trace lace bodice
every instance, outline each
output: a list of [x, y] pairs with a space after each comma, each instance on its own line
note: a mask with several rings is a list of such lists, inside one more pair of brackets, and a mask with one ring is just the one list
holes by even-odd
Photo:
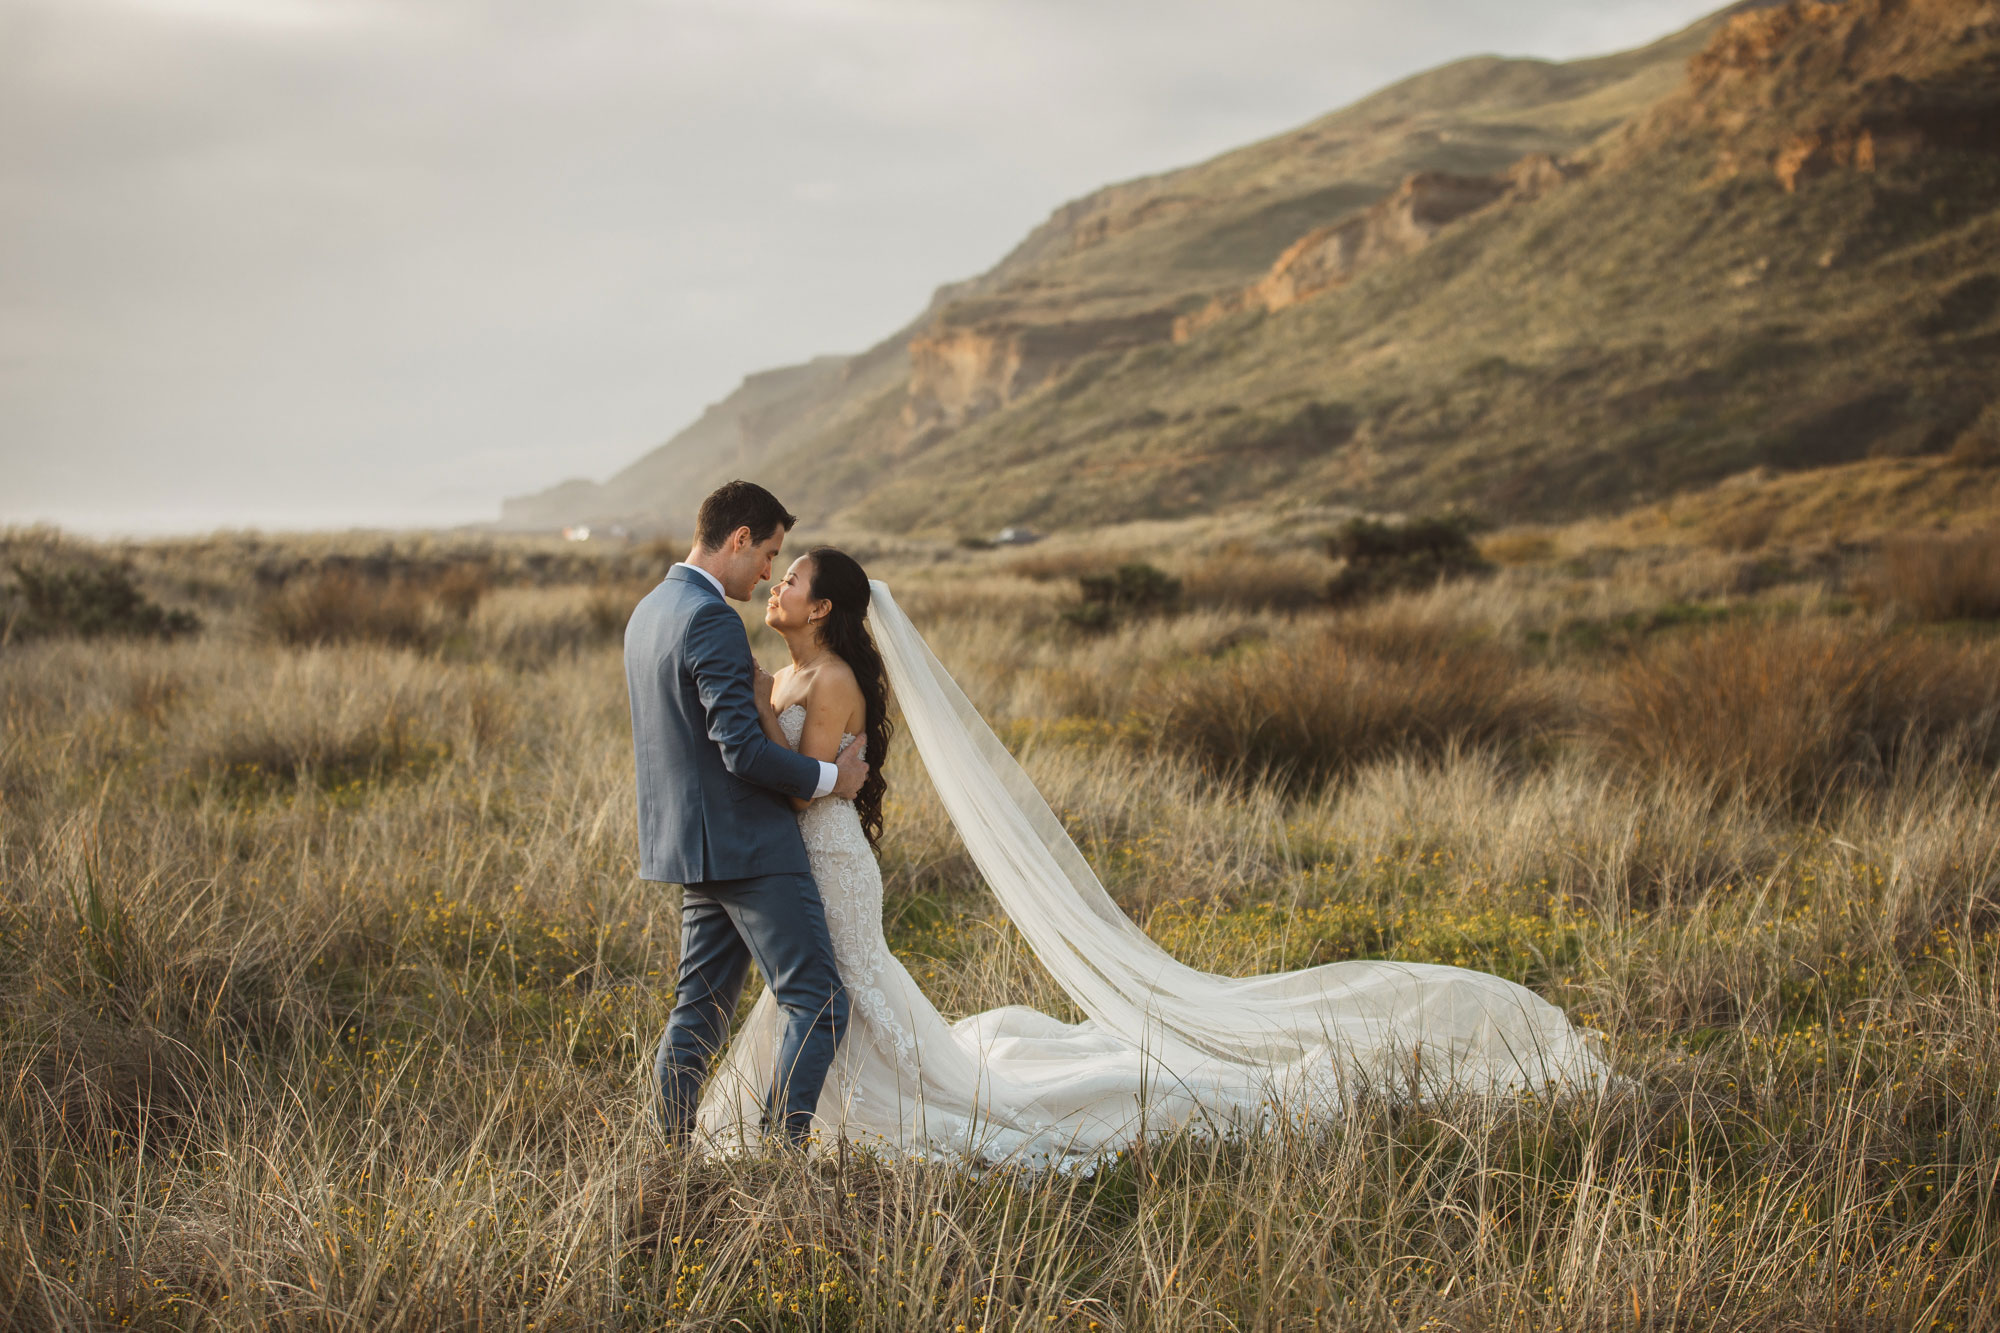
[[[830, 797], [814, 802], [799, 814], [800, 831], [809, 851], [856, 851], [872, 857], [873, 853], [862, 830], [857, 812], [852, 801]], [[803, 731], [807, 708], [802, 704], [792, 704], [778, 715], [779, 725], [789, 744], [796, 750]], [[859, 744], [862, 748], [856, 752], [865, 758], [865, 738], [852, 733], [843, 733], [839, 752], [845, 752], [850, 745]]]

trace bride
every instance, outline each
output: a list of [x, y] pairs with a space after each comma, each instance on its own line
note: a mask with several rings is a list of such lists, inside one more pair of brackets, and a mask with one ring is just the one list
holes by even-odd
[[[827, 760], [859, 744], [873, 770], [854, 801], [794, 802], [849, 1003], [849, 1025], [821, 1091], [813, 1127], [820, 1144], [837, 1137], [892, 1153], [1043, 1165], [1088, 1161], [1151, 1133], [1185, 1126], [1212, 1133], [1246, 1129], [1288, 1116], [1326, 1114], [1361, 1086], [1488, 1092], [1601, 1083], [1607, 1070], [1588, 1037], [1526, 988], [1487, 974], [1432, 964], [1358, 960], [1239, 980], [1201, 972], [1174, 961], [1120, 911], [1021, 769], [933, 657], [888, 592], [845, 553], [823, 546], [799, 558], [770, 592], [765, 619], [789, 644], [793, 663], [773, 677], [758, 670], [757, 699], [766, 734], [804, 754]], [[949, 1023], [926, 998], [884, 939], [878, 861], [892, 684], [912, 739], [959, 834], [1014, 925], [1088, 1020], [1072, 1025], [1024, 1006], [1005, 1006]], [[777, 1009], [767, 989], [727, 1051], [699, 1106], [696, 1135], [713, 1151], [740, 1151], [756, 1144], [764, 1092], [772, 1086]]]

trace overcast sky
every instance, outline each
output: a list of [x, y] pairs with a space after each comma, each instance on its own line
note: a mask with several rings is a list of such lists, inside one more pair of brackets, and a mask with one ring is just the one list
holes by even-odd
[[95, 533], [457, 522], [495, 517], [499, 499], [578, 475], [602, 478], [671, 434], [750, 371], [870, 344], [918, 312], [936, 285], [984, 270], [1057, 205], [1104, 183], [1188, 163], [1310, 119], [1407, 74], [1469, 53], [1566, 57], [1632, 47], [1695, 20], [1716, 0], [691, 0], [0, 0], [0, 522], [49, 521]]

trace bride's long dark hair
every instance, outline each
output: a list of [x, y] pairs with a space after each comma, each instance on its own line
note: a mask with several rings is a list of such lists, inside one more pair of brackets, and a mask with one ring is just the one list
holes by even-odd
[[821, 644], [844, 660], [853, 672], [865, 702], [866, 761], [871, 767], [854, 803], [869, 844], [878, 849], [883, 825], [882, 805], [886, 790], [885, 766], [894, 725], [889, 719], [886, 668], [864, 620], [871, 596], [868, 579], [860, 564], [837, 548], [821, 546], [806, 553], [812, 562], [810, 599], [830, 601], [832, 610], [817, 626]]

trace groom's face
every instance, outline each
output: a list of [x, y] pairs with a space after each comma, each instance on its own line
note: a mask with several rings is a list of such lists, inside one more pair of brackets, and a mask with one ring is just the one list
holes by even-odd
[[750, 528], [740, 528], [731, 538], [731, 559], [727, 576], [723, 580], [725, 593], [736, 601], [748, 601], [757, 584], [768, 580], [775, 560], [781, 552], [787, 532], [782, 526], [761, 542], [752, 542]]

